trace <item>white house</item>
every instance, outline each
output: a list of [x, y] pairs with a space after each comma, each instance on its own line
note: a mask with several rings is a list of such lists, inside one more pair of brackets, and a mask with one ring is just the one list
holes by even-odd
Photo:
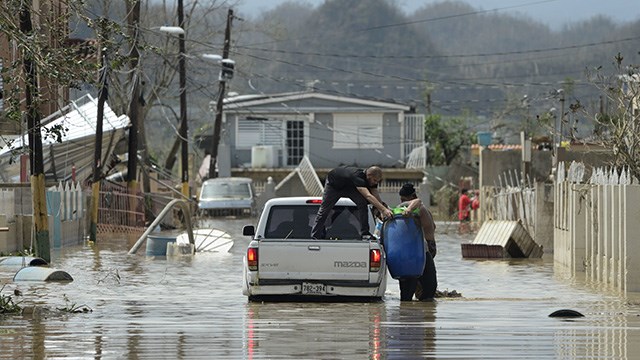
[[[306, 154], [315, 168], [331, 168], [342, 164], [360, 166], [378, 165], [389, 168], [404, 168], [408, 163], [421, 165], [412, 154], [424, 154], [424, 115], [410, 113], [410, 106], [396, 103], [325, 94], [311, 91], [265, 95], [243, 95], [225, 99], [218, 162], [221, 176], [226, 174], [225, 168], [284, 168], [297, 166]], [[201, 145], [205, 150], [210, 144], [211, 136], [202, 139]]]

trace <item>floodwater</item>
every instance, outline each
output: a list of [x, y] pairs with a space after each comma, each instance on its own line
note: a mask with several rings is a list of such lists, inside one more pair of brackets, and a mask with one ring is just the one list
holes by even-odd
[[[619, 296], [555, 272], [552, 259], [511, 261], [462, 259], [460, 244], [470, 240], [451, 233], [437, 233], [438, 247], [436, 262], [440, 290], [455, 290], [464, 296], [460, 298], [442, 298], [432, 302], [400, 303], [397, 281], [389, 278], [385, 301], [372, 303], [249, 303], [241, 293], [242, 257], [249, 239], [241, 235], [241, 227], [252, 219], [213, 220], [211, 226], [229, 231], [236, 240], [229, 254], [197, 254], [193, 257], [158, 259], [145, 257], [144, 245], [135, 256], [126, 254], [136, 240], [104, 235], [96, 244], [69, 248], [53, 254], [52, 266], [69, 272], [75, 279], [69, 283], [11, 282], [16, 269], [0, 268], [0, 284], [4, 284], [3, 295], [11, 295], [24, 306], [39, 305], [45, 309], [34, 314], [0, 316], [0, 358], [145, 359], [466, 359], [600, 359], [640, 359], [640, 306], [629, 304]], [[558, 309], [574, 309], [586, 317], [570, 319], [550, 318], [549, 314]], [[56, 308], [90, 308], [92, 312], [78, 313], [55, 311]], [[16, 288], [23, 293], [19, 298], [13, 295]]]

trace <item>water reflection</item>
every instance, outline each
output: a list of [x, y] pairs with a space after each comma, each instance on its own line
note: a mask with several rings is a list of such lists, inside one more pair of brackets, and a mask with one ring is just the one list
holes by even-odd
[[384, 353], [385, 343], [383, 325], [386, 321], [386, 308], [385, 303], [246, 303], [244, 324], [245, 330], [245, 358], [250, 359], [275, 358], [283, 359], [336, 358], [336, 354], [343, 358], [371, 358], [380, 359]]
[[436, 302], [402, 302], [397, 306], [390, 307], [387, 310], [388, 317], [384, 320], [382, 328], [384, 343], [380, 356], [375, 358], [394, 359], [418, 359], [433, 358], [435, 351], [435, 341], [436, 335], [435, 326]]

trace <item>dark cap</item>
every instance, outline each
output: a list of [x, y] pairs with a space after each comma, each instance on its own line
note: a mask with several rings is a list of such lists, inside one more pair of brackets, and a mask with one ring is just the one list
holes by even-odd
[[416, 193], [416, 191], [413, 184], [409, 183], [407, 183], [403, 185], [399, 192], [399, 195], [402, 196], [410, 196]]

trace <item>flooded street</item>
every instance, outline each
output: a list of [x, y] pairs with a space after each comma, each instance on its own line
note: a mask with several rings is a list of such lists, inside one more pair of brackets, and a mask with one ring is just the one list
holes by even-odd
[[[135, 256], [126, 254], [136, 240], [103, 235], [95, 245], [80, 246], [53, 253], [52, 266], [69, 272], [75, 278], [71, 283], [11, 282], [17, 269], [0, 268], [0, 283], [5, 285], [2, 295], [13, 294], [15, 289], [22, 291], [21, 306], [37, 304], [49, 309], [86, 306], [93, 311], [87, 313], [45, 312], [38, 314], [0, 317], [0, 358], [15, 359], [19, 358], [134, 359], [149, 358], [180, 359], [199, 358], [222, 359], [462, 359], [563, 359], [596, 358], [634, 359], [640, 356], [640, 306], [626, 304], [624, 299], [554, 272], [552, 258], [514, 261], [461, 259], [460, 244], [469, 240], [457, 236], [452, 227], [448, 234], [437, 233], [438, 253], [435, 259], [438, 272], [439, 290], [457, 290], [464, 297], [439, 299], [434, 302], [400, 303], [398, 283], [389, 277], [385, 301], [376, 303], [249, 303], [241, 293], [242, 257], [250, 239], [241, 235], [242, 226], [251, 220], [212, 220], [212, 226], [228, 231], [236, 241], [229, 254], [197, 254], [193, 257], [158, 259], [146, 257], [142, 248]], [[585, 314], [583, 318], [568, 319], [552, 318], [547, 315], [558, 309], [573, 309]]]

